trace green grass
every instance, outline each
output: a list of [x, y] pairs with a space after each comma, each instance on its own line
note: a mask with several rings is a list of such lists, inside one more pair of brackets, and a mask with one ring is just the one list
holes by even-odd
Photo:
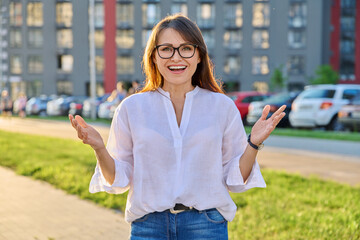
[[[323, 139], [336, 140], [355, 141], [360, 141], [360, 133], [358, 132], [337, 132], [333, 131], [313, 130], [300, 129], [284, 128], [277, 128], [270, 134], [275, 135], [281, 136], [300, 137], [312, 138]], [[247, 133], [250, 133], [252, 127], [246, 126], [245, 129]]]
[[[257, 239], [261, 240], [302, 239], [360, 239], [360, 188], [321, 180], [315, 177], [309, 178], [277, 171], [263, 170], [263, 175], [268, 185], [266, 189], [253, 189], [241, 194], [231, 194], [238, 207], [236, 217], [229, 225], [229, 231], [230, 239]], [[81, 198], [91, 200], [109, 208], [124, 210], [126, 202], [126, 194], [116, 195], [104, 193], [90, 194], [87, 189], [95, 166], [96, 160], [90, 147], [84, 145], [79, 141], [61, 139], [0, 131], [0, 165], [8, 167], [23, 175], [49, 182], [56, 187], [77, 195]]]

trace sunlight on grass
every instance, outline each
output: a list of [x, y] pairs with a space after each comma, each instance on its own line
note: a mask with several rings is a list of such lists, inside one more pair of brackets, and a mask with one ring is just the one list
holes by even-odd
[[[236, 217], [229, 225], [229, 239], [267, 239], [271, 240], [292, 239], [360, 239], [360, 188], [321, 180], [314, 177], [309, 178], [277, 171], [263, 170], [263, 174], [267, 184], [267, 189], [252, 189], [245, 193], [239, 194], [231, 194], [238, 207]], [[89, 183], [95, 167], [96, 160], [92, 149], [78, 141], [36, 136], [0, 131], [0, 165], [8, 167], [14, 170], [19, 174], [46, 181], [58, 188], [62, 189], [69, 193], [78, 195], [81, 199], [88, 199], [106, 207], [123, 211], [126, 203], [126, 194], [114, 195], [105, 193], [89, 194], [88, 189]]]

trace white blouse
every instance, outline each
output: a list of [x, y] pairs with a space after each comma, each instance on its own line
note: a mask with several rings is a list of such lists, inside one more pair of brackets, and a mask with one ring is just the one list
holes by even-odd
[[239, 160], [247, 145], [247, 138], [239, 112], [233, 101], [224, 94], [216, 93], [197, 87], [186, 95], [180, 127], [178, 126], [174, 109], [170, 99], [169, 93], [160, 88], [156, 91], [135, 94], [123, 100], [115, 112], [110, 130], [107, 149], [115, 162], [115, 181], [111, 186], [105, 179], [98, 164], [90, 183], [89, 191], [93, 193], [101, 191], [116, 194], [124, 193], [129, 190], [125, 214], [126, 221], [131, 222], [151, 212], [160, 212], [172, 208], [177, 202], [201, 210], [215, 208], [230, 222], [235, 216], [236, 206], [228, 192], [243, 192], [254, 187], [266, 187], [257, 162], [255, 161], [250, 175], [245, 184], [239, 169]]

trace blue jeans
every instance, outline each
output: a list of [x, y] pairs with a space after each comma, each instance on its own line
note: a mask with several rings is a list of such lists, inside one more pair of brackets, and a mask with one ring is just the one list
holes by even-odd
[[215, 208], [201, 211], [193, 210], [184, 211], [173, 215], [169, 210], [162, 212], [156, 212], [148, 214], [141, 218], [136, 220], [131, 223], [131, 234], [130, 239], [133, 240], [189, 240], [227, 240], [228, 238], [227, 221]]

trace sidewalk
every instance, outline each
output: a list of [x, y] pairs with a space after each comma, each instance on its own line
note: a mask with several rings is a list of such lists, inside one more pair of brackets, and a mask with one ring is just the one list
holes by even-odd
[[31, 180], [31, 178], [17, 175], [12, 171], [0, 166], [0, 240], [63, 240], [116, 239], [123, 240], [128, 239], [129, 233], [130, 225], [125, 222], [123, 215], [96, 205], [89, 201], [82, 200], [75, 196], [69, 195], [62, 191], [54, 188], [50, 184], [40, 181]]
[[[0, 240], [25, 240], [74, 239], [128, 239], [130, 226], [124, 220], [123, 215], [96, 205], [92, 202], [81, 200], [75, 196], [69, 195], [60, 190], [55, 189], [49, 184], [26, 177], [16, 175], [13, 171], [0, 167]], [[316, 175], [322, 178], [353, 185], [360, 185], [360, 163], [358, 158], [332, 154], [320, 154], [315, 152], [296, 150], [291, 150], [266, 146], [258, 155], [258, 161], [262, 168], [268, 168], [298, 173], [305, 175]], [[44, 120], [23, 119], [6, 119], [0, 118], [0, 129], [8, 131], [74, 139], [77, 139], [76, 133], [69, 123]], [[95, 126], [106, 142], [109, 128], [105, 126]]]

